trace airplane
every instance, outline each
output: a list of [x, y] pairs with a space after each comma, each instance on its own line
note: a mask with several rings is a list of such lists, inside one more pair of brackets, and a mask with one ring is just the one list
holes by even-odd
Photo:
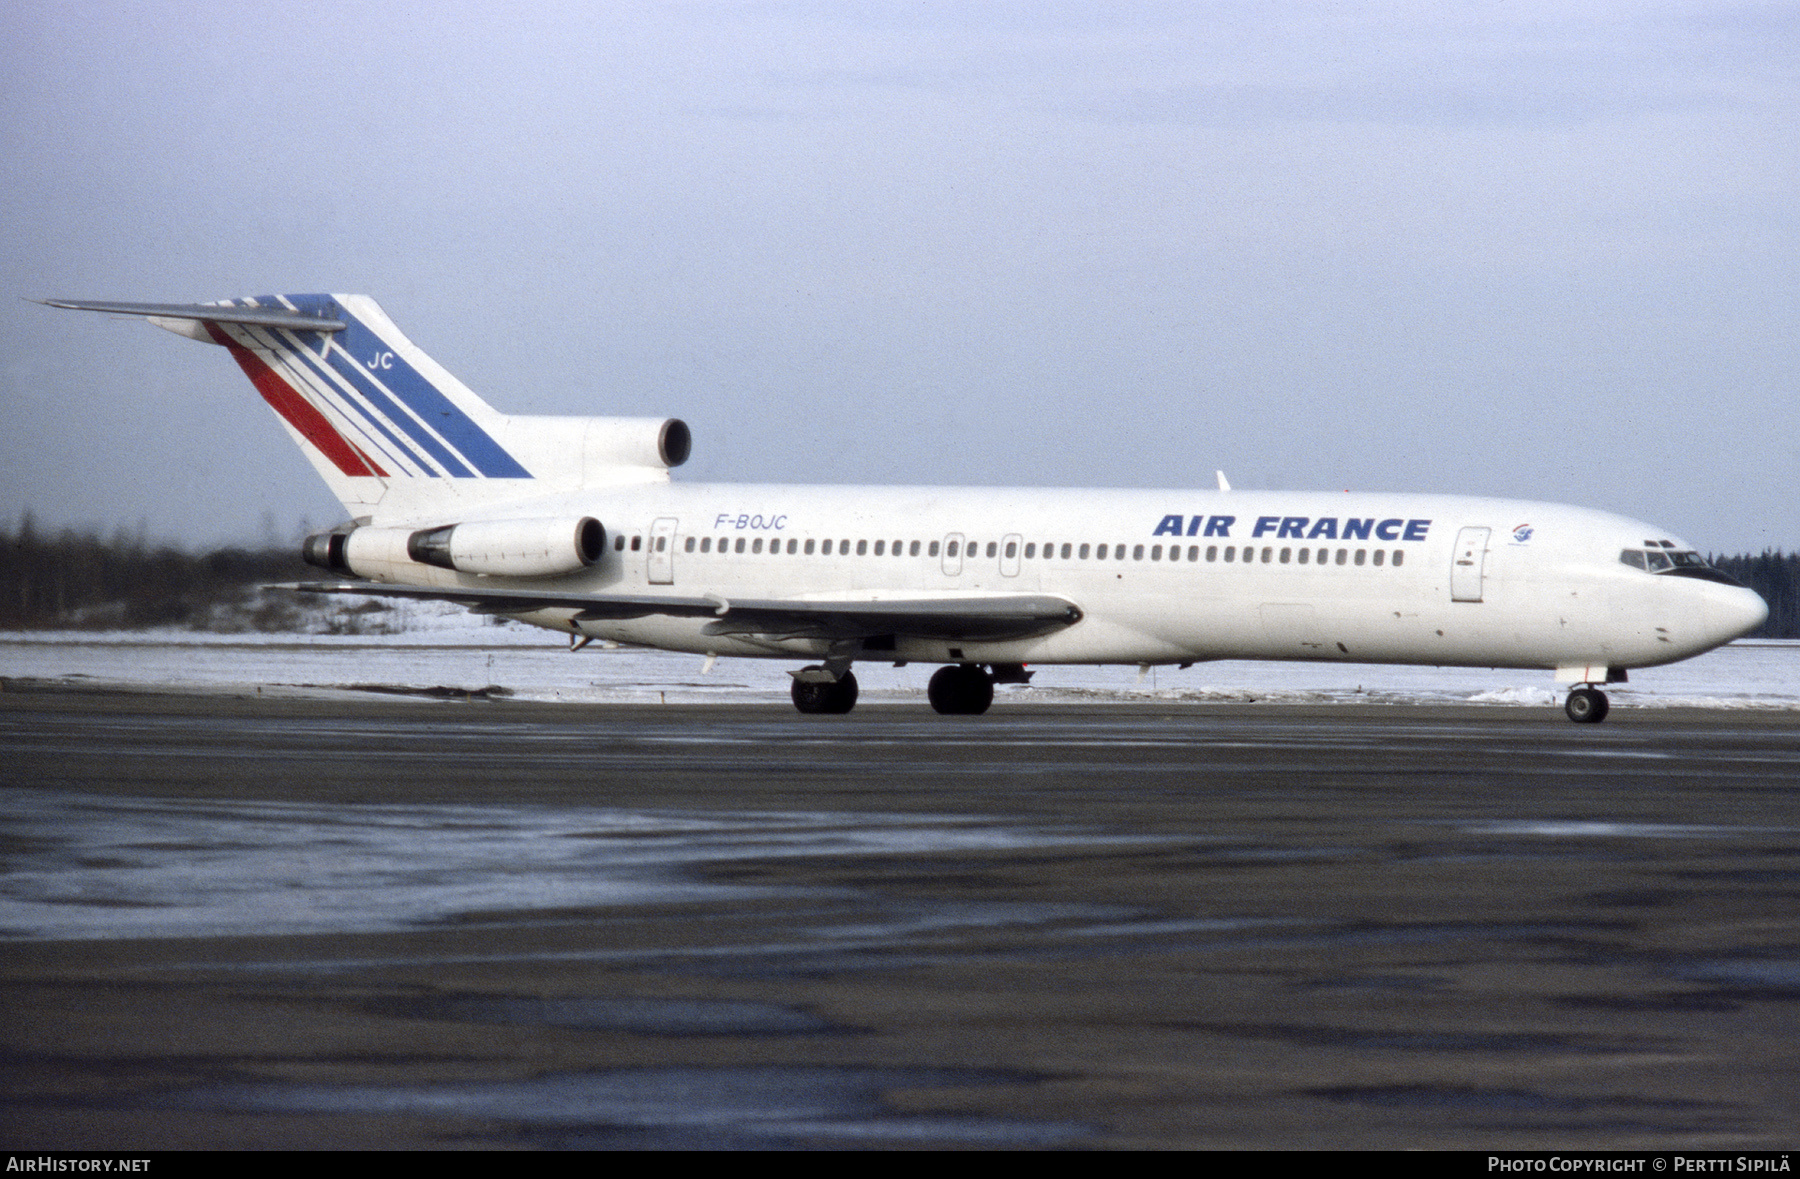
[[675, 418], [521, 416], [498, 413], [405, 337], [370, 296], [296, 293], [189, 305], [40, 300], [48, 306], [127, 315], [228, 351], [353, 519], [304, 541], [304, 560], [346, 580], [297, 583], [298, 592], [444, 600], [567, 634], [572, 650], [596, 640], [705, 655], [793, 660], [791, 699], [802, 714], [847, 714], [858, 700], [855, 661], [939, 664], [926, 693], [938, 714], [983, 714], [998, 683], [1028, 682], [1033, 664], [1191, 665], [1210, 660], [1285, 660], [1541, 669], [1570, 686], [1564, 712], [1574, 723], [1600, 723], [1610, 709], [1603, 685], [1627, 681], [1627, 671], [1691, 658], [1754, 630], [1768, 617], [1765, 601], [1660, 528], [1601, 511], [1537, 502], [1454, 496], [1233, 490], [1221, 472], [1214, 490], [1107, 490], [686, 484], [670, 479], [692, 450], [689, 426]]

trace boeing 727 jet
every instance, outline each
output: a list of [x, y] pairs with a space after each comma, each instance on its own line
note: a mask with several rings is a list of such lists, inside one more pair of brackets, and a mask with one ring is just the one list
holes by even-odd
[[1537, 502], [1428, 495], [1267, 492], [1219, 488], [1164, 491], [690, 484], [670, 480], [690, 452], [690, 430], [680, 419], [522, 416], [498, 413], [412, 343], [368, 296], [307, 294], [176, 305], [46, 300], [57, 307], [130, 315], [229, 352], [352, 517], [305, 542], [304, 559], [338, 577], [296, 589], [443, 600], [565, 633], [576, 648], [596, 639], [706, 655], [794, 660], [792, 699], [802, 713], [847, 713], [857, 701], [856, 661], [940, 663], [927, 692], [938, 713], [982, 714], [998, 683], [1025, 682], [1030, 664], [1188, 665], [1207, 660], [1292, 660], [1542, 669], [1571, 686], [1564, 707], [1571, 721], [1600, 722], [1609, 708], [1603, 685], [1625, 680], [1628, 670], [1686, 660], [1758, 628], [1767, 605], [1664, 529], [1600, 511]]

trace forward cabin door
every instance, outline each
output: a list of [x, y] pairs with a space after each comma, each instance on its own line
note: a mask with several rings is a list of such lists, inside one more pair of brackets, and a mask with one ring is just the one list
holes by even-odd
[[1465, 527], [1459, 531], [1455, 548], [1451, 576], [1451, 600], [1458, 602], [1481, 602], [1483, 598], [1483, 584], [1486, 552], [1490, 529], [1485, 527]]
[[674, 544], [678, 518], [661, 518], [654, 521], [650, 535], [647, 566], [649, 583], [666, 585], [674, 583], [673, 568]]

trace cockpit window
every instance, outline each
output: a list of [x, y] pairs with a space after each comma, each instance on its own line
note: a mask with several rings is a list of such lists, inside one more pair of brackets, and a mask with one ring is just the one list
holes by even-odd
[[1736, 586], [1743, 584], [1729, 575], [1710, 566], [1697, 551], [1667, 551], [1674, 546], [1669, 542], [1661, 542], [1642, 550], [1636, 549], [1621, 550], [1620, 562], [1646, 572], [1705, 580]]

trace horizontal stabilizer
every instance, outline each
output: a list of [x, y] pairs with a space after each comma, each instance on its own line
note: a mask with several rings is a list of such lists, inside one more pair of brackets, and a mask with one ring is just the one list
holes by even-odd
[[330, 333], [341, 331], [347, 326], [343, 320], [309, 315], [276, 307], [240, 307], [216, 304], [157, 304], [43, 299], [33, 301], [51, 307], [166, 319], [178, 319], [205, 322], [241, 324], [281, 329], [314, 331]]
[[365, 582], [314, 582], [271, 587], [312, 594], [343, 593], [454, 602], [483, 612], [515, 614], [544, 609], [578, 610], [574, 621], [622, 620], [657, 615], [713, 618], [706, 629], [710, 634], [746, 634], [840, 639], [892, 634], [934, 639], [998, 641], [1033, 637], [1074, 624], [1082, 618], [1081, 609], [1067, 599], [1051, 595], [956, 596], [889, 600], [720, 599], [651, 595], [614, 595], [510, 588], [405, 586]]

